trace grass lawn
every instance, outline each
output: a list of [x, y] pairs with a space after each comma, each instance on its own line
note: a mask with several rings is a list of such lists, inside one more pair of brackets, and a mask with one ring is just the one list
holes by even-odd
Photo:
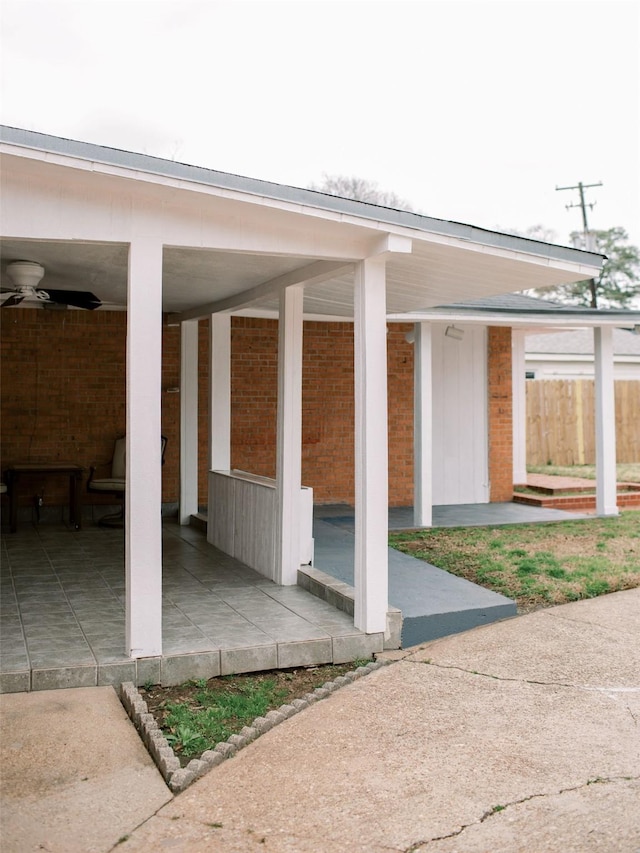
[[388, 543], [397, 549], [473, 582], [514, 599], [520, 612], [640, 586], [640, 511], [630, 510], [615, 518], [596, 518], [558, 523], [476, 528], [443, 528], [401, 532], [390, 534]]
[[[595, 465], [577, 465], [569, 467], [549, 465], [542, 465], [538, 466], [527, 466], [528, 473], [555, 475], [566, 477], [576, 477], [590, 479], [595, 479]], [[620, 463], [616, 465], [617, 471], [617, 478], [618, 482], [627, 482], [640, 483], [640, 463]]]

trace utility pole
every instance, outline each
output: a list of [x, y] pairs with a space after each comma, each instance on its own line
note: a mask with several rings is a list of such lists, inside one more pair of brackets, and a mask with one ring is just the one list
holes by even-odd
[[[595, 247], [592, 242], [588, 228], [586, 207], [593, 209], [595, 202], [587, 204], [585, 201], [585, 189], [602, 186], [602, 182], [588, 185], [579, 182], [577, 186], [561, 187], [556, 186], [556, 191], [569, 190], [578, 190], [580, 199], [579, 203], [566, 205], [567, 210], [576, 207], [580, 207], [582, 215], [584, 239], [584, 249], [594, 251]], [[597, 287], [595, 279], [590, 279], [589, 283], [591, 299], [591, 307], [597, 308]]]

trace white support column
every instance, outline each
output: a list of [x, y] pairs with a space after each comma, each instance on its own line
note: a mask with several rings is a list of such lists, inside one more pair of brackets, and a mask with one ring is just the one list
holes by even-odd
[[297, 584], [297, 575], [300, 564], [300, 505], [302, 437], [302, 354], [303, 332], [303, 305], [304, 289], [301, 284], [283, 289], [280, 296], [278, 363], [277, 444], [277, 460], [276, 485], [278, 506], [277, 517], [275, 567], [275, 582], [285, 585]]
[[433, 477], [432, 463], [433, 441], [432, 368], [431, 328], [430, 323], [423, 322], [415, 324], [414, 339], [414, 526], [419, 527], [432, 527]]
[[229, 470], [231, 463], [230, 459], [231, 453], [231, 317], [227, 314], [214, 314], [210, 316], [209, 377], [210, 381], [209, 398], [209, 470]]
[[179, 512], [181, 525], [189, 525], [190, 517], [198, 511], [198, 321], [188, 321], [181, 323], [180, 431], [180, 499]]
[[612, 327], [596, 327], [594, 332], [595, 376], [595, 396], [596, 454], [596, 511], [599, 516], [618, 515], [617, 498], [615, 407], [613, 344]]
[[527, 481], [526, 458], [526, 379], [525, 356], [525, 334], [523, 330], [512, 329], [512, 384], [513, 406], [512, 422], [513, 434], [513, 479], [514, 485], [524, 485]]
[[355, 561], [354, 571], [355, 601], [354, 626], [368, 633], [385, 631], [388, 603], [388, 465], [386, 299], [385, 260], [379, 257], [366, 259], [356, 264], [354, 300], [355, 386]]
[[126, 584], [126, 649], [131, 658], [162, 655], [162, 539], [161, 516], [162, 486], [161, 461], [161, 376], [162, 354], [162, 242], [156, 237], [139, 236], [131, 244], [129, 250], [127, 324], [126, 453], [126, 509], [125, 562]]

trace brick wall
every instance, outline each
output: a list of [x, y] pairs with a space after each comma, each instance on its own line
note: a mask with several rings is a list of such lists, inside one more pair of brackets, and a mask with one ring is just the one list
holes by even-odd
[[[2, 441], [0, 465], [21, 461], [71, 461], [85, 466], [109, 460], [114, 439], [125, 432], [125, 386], [126, 314], [118, 312], [51, 311], [16, 308], [2, 312]], [[349, 323], [308, 323], [304, 324], [302, 482], [313, 487], [316, 502], [354, 503], [354, 436], [353, 325]], [[232, 466], [271, 477], [275, 475], [277, 368], [277, 321], [261, 319], [232, 318]], [[406, 325], [389, 325], [388, 354], [390, 506], [411, 505], [413, 498], [413, 347], [405, 341]], [[512, 482], [511, 391], [511, 349], [509, 329], [489, 329], [489, 409], [491, 500], [510, 500]], [[163, 472], [163, 502], [177, 502], [179, 495], [179, 435], [180, 395], [166, 391], [179, 385], [180, 328], [163, 328], [162, 401], [162, 430], [168, 441]], [[199, 322], [199, 503], [207, 503], [208, 321]], [[20, 503], [27, 506], [44, 485], [46, 505], [66, 504], [66, 482], [26, 483]], [[86, 494], [87, 503], [106, 501], [103, 497]]]
[[[15, 308], [3, 310], [0, 374], [2, 394], [2, 440], [0, 462], [2, 469], [13, 462], [72, 462], [88, 468], [93, 464], [107, 462], [111, 457], [115, 438], [125, 433], [126, 314], [118, 312], [63, 311]], [[163, 477], [163, 501], [176, 501], [178, 492], [178, 458], [179, 394], [162, 394], [162, 429], [168, 440]], [[66, 479], [49, 477], [46, 481], [30, 478], [21, 484], [19, 505], [31, 505], [34, 495], [44, 491], [45, 506], [66, 505], [68, 488]], [[163, 388], [179, 385], [179, 329], [170, 327], [163, 331]], [[113, 503], [113, 498], [84, 494], [85, 503]]]
[[511, 501], [513, 493], [512, 373], [511, 327], [488, 327], [488, 346], [489, 452], [490, 502]]
[[[303, 340], [302, 481], [314, 489], [314, 500], [319, 503], [354, 503], [354, 433], [353, 324], [305, 322]], [[244, 318], [232, 318], [232, 467], [270, 477], [275, 477], [276, 461], [277, 369], [278, 327], [276, 320]], [[411, 505], [413, 488], [413, 347], [405, 341], [406, 327], [397, 323], [390, 327], [388, 343], [389, 425], [390, 505]], [[206, 447], [208, 326], [203, 320], [200, 341], [199, 364], [200, 373], [199, 410], [201, 447]], [[199, 502], [206, 503], [206, 460], [203, 468], [201, 459]]]

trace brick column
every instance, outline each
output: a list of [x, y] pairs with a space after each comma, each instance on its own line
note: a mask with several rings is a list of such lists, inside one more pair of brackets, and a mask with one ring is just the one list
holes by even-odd
[[495, 502], [511, 501], [513, 493], [513, 429], [512, 425], [513, 407], [512, 380], [512, 347], [510, 327], [488, 327], [488, 417], [490, 501]]

